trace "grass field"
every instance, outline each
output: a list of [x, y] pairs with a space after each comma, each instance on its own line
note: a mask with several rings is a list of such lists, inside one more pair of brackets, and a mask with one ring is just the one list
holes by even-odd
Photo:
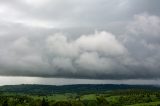
[[129, 106], [160, 106], [160, 101], [156, 102], [144, 103], [135, 104], [131, 105], [126, 105]]
[[[45, 95], [37, 94], [18, 93], [12, 93], [6, 92], [0, 93], [0, 106], [160, 106], [160, 92], [158, 91], [137, 90], [123, 90], [121, 91], [116, 91], [96, 93], [57, 93]], [[42, 105], [44, 101], [47, 105]], [[7, 105], [5, 104], [6, 102], [7, 104]]]
[[[36, 100], [38, 99], [42, 99], [45, 98], [49, 101], [56, 101], [54, 102], [63, 101], [69, 101], [78, 100], [77, 95], [78, 94], [73, 94], [70, 93], [66, 94], [55, 94], [47, 96], [29, 96], [32, 98]], [[160, 102], [160, 100], [158, 98], [157, 99], [155, 95], [150, 95], [151, 99], [155, 102], [141, 103], [137, 103], [130, 105], [123, 105], [126, 106], [159, 106]], [[79, 97], [81, 101], [96, 101], [97, 99], [97, 94], [85, 94], [87, 95], [82, 95]], [[121, 96], [119, 95], [113, 96], [109, 96], [106, 94], [99, 94], [99, 96], [103, 96], [108, 102], [117, 103], [117, 102]], [[123, 96], [126, 97], [128, 96]]]

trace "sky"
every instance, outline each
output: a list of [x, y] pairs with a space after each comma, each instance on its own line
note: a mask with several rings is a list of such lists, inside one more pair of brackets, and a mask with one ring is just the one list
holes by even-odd
[[0, 0], [0, 77], [1, 85], [29, 83], [42, 84], [56, 84], [60, 85], [67, 84], [92, 83], [113, 83], [144, 84], [159, 84], [158, 82], [160, 78], [160, 9], [160, 0], [86, 0], [11, 0]]

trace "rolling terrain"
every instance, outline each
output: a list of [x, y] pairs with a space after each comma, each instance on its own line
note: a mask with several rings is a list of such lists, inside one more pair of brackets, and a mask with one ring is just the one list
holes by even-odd
[[11, 85], [1, 86], [0, 89], [0, 106], [159, 106], [160, 104], [160, 89], [158, 86], [148, 85], [122, 85], [110, 84], [106, 84], [100, 85], [102, 84], [97, 84], [91, 85], [93, 84], [87, 85], [83, 84], [79, 85], [64, 85], [60, 86], [50, 85], [27, 85], [21, 84], [23, 85]]

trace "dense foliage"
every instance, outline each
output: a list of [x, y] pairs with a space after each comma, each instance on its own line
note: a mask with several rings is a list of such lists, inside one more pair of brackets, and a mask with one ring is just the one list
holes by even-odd
[[[0, 94], [0, 106], [160, 106], [160, 92], [158, 88], [143, 86], [134, 86], [131, 90], [131, 85], [130, 87], [129, 85], [127, 90], [127, 85], [118, 85], [117, 86], [113, 85], [108, 85], [108, 89], [106, 85], [84, 85], [56, 86], [47, 86], [41, 85], [43, 86], [37, 85], [20, 85], [18, 86], [5, 86], [0, 88], [1, 89]], [[120, 86], [121, 89], [117, 89], [118, 87], [119, 86]], [[111, 89], [112, 87], [112, 90], [108, 90]]]
[[10, 92], [25, 93], [30, 94], [28, 93], [34, 94], [32, 93], [39, 94], [44, 94], [44, 95], [52, 93], [68, 93], [68, 92], [72, 93], [76, 92], [74, 93], [83, 93], [81, 92], [87, 93], [89, 90], [89, 93], [94, 92], [101, 92], [114, 90], [125, 89], [142, 89], [155, 90], [159, 90], [160, 88], [158, 86], [142, 85], [125, 85], [121, 84], [123, 85], [109, 84], [99, 84], [101, 85], [96, 84], [86, 85], [87, 84], [73, 85], [65, 85], [61, 86], [47, 85], [26, 85], [22, 84], [24, 85], [11, 85], [1, 86], [0, 88], [0, 92]]
[[[139, 106], [160, 106], [160, 92], [158, 91], [149, 90], [135, 89], [131, 89], [127, 90], [119, 90], [101, 93], [102, 94], [97, 93], [87, 94], [66, 93], [62, 94], [52, 94], [43, 96], [41, 95], [37, 95], [18, 93], [13, 93], [1, 92], [0, 95], [0, 106], [124, 106], [136, 104], [142, 104]], [[146, 104], [142, 105], [144, 103], [151, 103], [148, 105]], [[136, 105], [134, 106], [138, 106], [140, 105]], [[65, 100], [64, 98], [65, 96]]]

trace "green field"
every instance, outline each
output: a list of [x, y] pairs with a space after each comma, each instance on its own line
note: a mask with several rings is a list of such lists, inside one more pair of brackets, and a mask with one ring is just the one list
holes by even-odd
[[160, 106], [160, 91], [159, 87], [152, 86], [148, 86], [140, 85], [142, 86], [136, 85], [71, 85], [61, 86], [41, 85], [15, 85], [13, 86], [4, 86], [0, 87], [0, 106]]
[[1, 92], [0, 95], [0, 106], [160, 106], [160, 92], [158, 91], [138, 90], [132, 89], [130, 90], [120, 90], [107, 92], [99, 93], [56, 93], [52, 93], [47, 95], [35, 94], [20, 93], [8, 92]]

